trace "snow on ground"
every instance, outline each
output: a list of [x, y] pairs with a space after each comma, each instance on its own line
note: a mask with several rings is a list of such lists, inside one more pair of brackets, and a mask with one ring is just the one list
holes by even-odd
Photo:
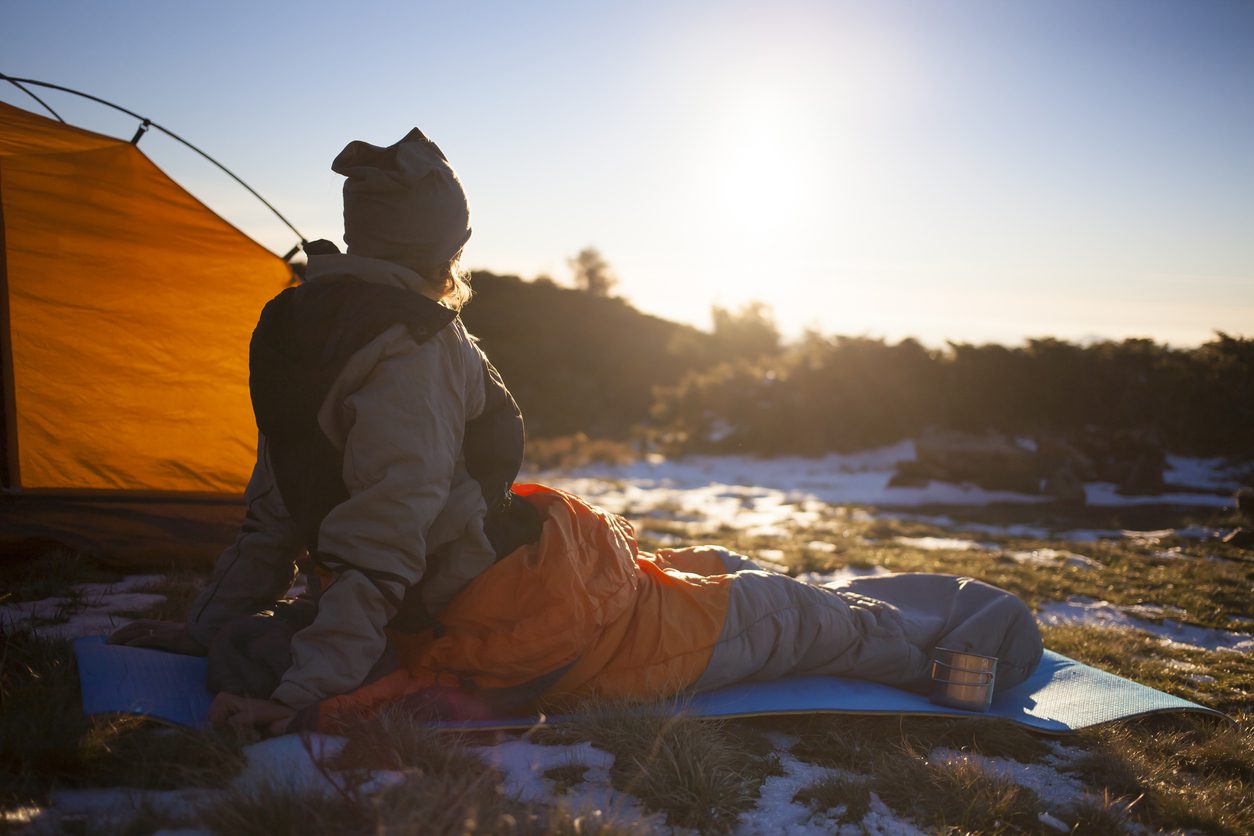
[[1006, 758], [986, 756], [970, 752], [938, 747], [928, 755], [931, 762], [954, 765], [969, 764], [976, 766], [990, 776], [1001, 778], [1031, 791], [1042, 805], [1037, 818], [1044, 824], [1065, 833], [1071, 829], [1063, 822], [1070, 811], [1088, 795], [1082, 783], [1062, 770], [1083, 753], [1078, 750], [1068, 749], [1055, 741], [1053, 753], [1045, 758], [1045, 763], [1026, 764]]
[[165, 602], [165, 596], [137, 591], [159, 585], [166, 579], [159, 575], [136, 575], [111, 583], [78, 584], [72, 587], [73, 595], [0, 605], [0, 629], [28, 626], [45, 638], [67, 640], [109, 632], [133, 620], [121, 614], [142, 612]]
[[1006, 758], [986, 756], [969, 752], [937, 747], [930, 753], [929, 760], [936, 763], [951, 764], [973, 764], [989, 775], [1000, 777], [1032, 791], [1045, 807], [1042, 812], [1061, 813], [1085, 795], [1083, 784], [1077, 779], [1063, 774], [1052, 766], [1036, 763], [1027, 764]]
[[[925, 504], [983, 505], [997, 501], [1040, 502], [1044, 498], [935, 483], [925, 488], [888, 488], [895, 462], [914, 458], [913, 443], [905, 443], [859, 454], [805, 458], [696, 457], [671, 461], [654, 458], [634, 464], [528, 476], [579, 494], [630, 519], [658, 545], [686, 545], [726, 527], [764, 538], [797, 530], [833, 513], [856, 522], [889, 519], [916, 521], [951, 530], [1007, 538], [1062, 539], [1077, 543], [1120, 537], [1151, 546], [1169, 537], [1202, 540], [1213, 538], [1217, 530], [1199, 527], [1157, 531], [1082, 530], [1053, 532], [1037, 526], [955, 522], [951, 517], [845, 507], [849, 504], [906, 507]], [[644, 815], [635, 799], [612, 789], [608, 778], [612, 757], [586, 743], [569, 746], [539, 746], [523, 739], [476, 750], [503, 773], [508, 793], [525, 800], [556, 800], [577, 814], [601, 809], [610, 820], [641, 821], [661, 829], [661, 817]], [[129, 621], [122, 613], [139, 612], [164, 599], [145, 591], [163, 580], [150, 574], [110, 584], [80, 584], [71, 596], [0, 605], [0, 628], [34, 625], [43, 635], [62, 639], [107, 632]], [[844, 823], [792, 801], [797, 791], [832, 772], [792, 758], [784, 740], [777, 746], [784, 774], [766, 780], [758, 806], [740, 817], [737, 834], [873, 833], [900, 834], [920, 832], [873, 796], [871, 809], [860, 823]], [[1040, 608], [1042, 623], [1093, 623], [1136, 628], [1167, 641], [1210, 650], [1254, 651], [1254, 634], [1184, 625], [1171, 617], [1183, 614], [1155, 604], [1121, 608], [1107, 602], [1075, 597]], [[58, 790], [45, 810], [6, 811], [6, 824], [22, 816], [51, 833], [65, 824], [117, 822], [120, 826], [141, 807], [177, 813], [195, 809], [211, 790], [184, 790], [169, 792], [114, 789]], [[286, 735], [247, 748], [248, 763], [234, 785], [247, 787], [280, 776], [284, 783], [332, 789], [300, 737]], [[1028, 766], [992, 758], [980, 759], [983, 766], [1031, 789], [1042, 799], [1041, 822], [1053, 827], [1058, 813], [1083, 792], [1065, 773], [1065, 757], [1056, 764]], [[1169, 483], [1211, 489], [1235, 487], [1218, 461], [1170, 457]], [[1097, 564], [1084, 555], [1052, 548], [1004, 552], [1013, 560], [1041, 565], [1089, 568]], [[1227, 498], [1201, 494], [1175, 494], [1159, 497], [1117, 497], [1108, 486], [1088, 486], [1091, 503], [1172, 502], [1228, 503]], [[997, 552], [998, 546], [959, 536], [899, 538], [895, 542], [915, 548]], [[570, 764], [587, 767], [583, 780], [558, 800], [545, 770]], [[822, 585], [885, 572], [881, 567], [801, 575], [803, 581]], [[804, 545], [811, 552], [835, 553], [836, 544], [816, 539]], [[769, 564], [787, 556], [779, 549], [763, 549], [753, 557]], [[339, 743], [333, 738], [316, 738], [312, 751], [330, 753]], [[933, 756], [971, 758], [968, 754], [939, 752]], [[1235, 627], [1254, 625], [1251, 620], [1233, 620]], [[667, 530], [649, 530], [664, 523]]]
[[[599, 813], [605, 820], [638, 823], [653, 829], [662, 829], [665, 817], [660, 814], [645, 814], [635, 797], [616, 791], [611, 785], [609, 771], [614, 762], [613, 756], [587, 742], [560, 746], [539, 745], [523, 739], [517, 739], [472, 749], [503, 774], [505, 794], [524, 802], [556, 802], [577, 816]], [[544, 777], [546, 770], [567, 766], [586, 766], [582, 781], [570, 787], [563, 796], [555, 797], [555, 787], [551, 780]]]
[[346, 743], [344, 738], [326, 735], [304, 735], [290, 734], [261, 741], [245, 748], [246, 763], [243, 769], [232, 781], [232, 786], [241, 789], [270, 784], [300, 792], [307, 791], [336, 792], [336, 788], [318, 764], [336, 756]]
[[[700, 501], [714, 502], [713, 516], [735, 519], [745, 512], [769, 512], [770, 505], [801, 505], [807, 500], [831, 504], [863, 504], [905, 507], [929, 504], [984, 505], [995, 502], [1037, 503], [1049, 501], [1049, 497], [931, 481], [926, 487], [888, 487], [897, 462], [915, 459], [914, 442], [905, 441], [895, 445], [851, 454], [830, 454], [816, 458], [795, 457], [755, 458], [747, 456], [696, 456], [668, 459], [655, 455], [624, 465], [593, 465], [563, 473], [541, 472], [525, 474], [527, 479], [558, 485], [616, 512], [641, 517], [666, 508], [705, 517]], [[1173, 486], [1226, 491], [1239, 486], [1220, 460], [1171, 456], [1166, 480]], [[1172, 504], [1222, 507], [1232, 504], [1230, 495], [1184, 492], [1145, 496], [1119, 496], [1108, 482], [1086, 485], [1089, 505], [1120, 506], [1143, 504]]]
[[1007, 556], [1019, 563], [1026, 563], [1042, 566], [1055, 566], [1064, 565], [1079, 569], [1093, 569], [1101, 564], [1086, 556], [1067, 551], [1044, 548], [1040, 549], [1008, 552]]
[[943, 514], [923, 514], [895, 511], [880, 511], [873, 516], [878, 519], [923, 523], [946, 529], [952, 529], [1009, 538], [1013, 537], [1031, 539], [1062, 538], [1061, 534], [1052, 532], [1045, 527], [1020, 524], [991, 524], [963, 521], [956, 521], [953, 517]]
[[1169, 485], [1186, 486], [1198, 488], [1233, 492], [1242, 486], [1240, 475], [1232, 470], [1222, 458], [1197, 458], [1167, 455], [1167, 467], [1164, 473], [1164, 482]]
[[909, 537], [899, 536], [894, 538], [894, 542], [911, 547], [928, 551], [939, 550], [967, 551], [972, 550], [985, 551], [998, 549], [995, 544], [982, 543], [965, 539], [934, 537]]
[[[45, 808], [29, 808], [20, 824], [30, 824], [34, 833], [101, 832], [124, 832], [131, 821], [145, 811], [170, 820], [193, 822], [200, 817], [199, 811], [219, 800], [224, 793], [220, 790], [193, 788], [174, 790], [148, 790], [129, 788], [54, 789]], [[343, 738], [316, 735], [310, 736], [287, 735], [255, 743], [245, 748], [246, 766], [232, 781], [232, 787], [247, 790], [267, 785], [289, 788], [296, 791], [316, 790], [332, 793], [336, 790], [328, 778], [317, 766], [314, 759], [331, 758], [344, 744]]]
[[195, 788], [172, 790], [147, 790], [128, 788], [54, 789], [45, 808], [30, 808], [27, 817], [19, 823], [31, 825], [33, 833], [40, 834], [124, 832], [129, 824], [146, 811], [164, 819], [196, 821], [198, 810], [218, 797], [219, 791]]
[[875, 576], [889, 574], [882, 566], [871, 566], [869, 567], [842, 567], [832, 571], [820, 573], [814, 572], [799, 573], [796, 577], [799, 581], [818, 586], [838, 586], [849, 580], [861, 577]]
[[1161, 494], [1139, 495], [1121, 495], [1117, 493], [1117, 486], [1112, 483], [1099, 482], [1085, 484], [1086, 501], [1089, 506], [1126, 506], [1152, 504], [1188, 505], [1210, 507], [1225, 507], [1234, 505], [1230, 494], [1195, 493], [1191, 492], [1166, 492]]
[[1144, 530], [1112, 529], [1073, 529], [1059, 532], [1048, 536], [1077, 543], [1094, 543], [1103, 540], [1127, 539], [1136, 545], [1153, 545], [1168, 537], [1201, 541], [1209, 539], [1217, 539], [1225, 533], [1222, 529], [1200, 526], [1190, 526], [1176, 529]]
[[[1131, 607], [1121, 607], [1108, 602], [1080, 596], [1073, 596], [1062, 602], [1047, 603], [1038, 608], [1037, 618], [1045, 625], [1078, 624], [1131, 628], [1150, 634], [1165, 642], [1211, 651], [1230, 650], [1254, 653], [1254, 634], [1188, 625], [1164, 616], [1182, 614], [1178, 609], [1153, 605], [1139, 605]], [[1153, 622], [1146, 618], [1162, 619]]]
[[827, 811], [815, 811], [793, 799], [799, 791], [833, 774], [850, 774], [800, 761], [785, 750], [779, 754], [783, 775], [771, 776], [762, 784], [758, 806], [754, 811], [742, 814], [733, 832], [741, 836], [825, 836], [829, 834], [892, 834], [896, 836], [911, 836], [924, 832], [888, 808], [877, 796], [872, 795], [871, 807], [861, 821], [841, 823]]

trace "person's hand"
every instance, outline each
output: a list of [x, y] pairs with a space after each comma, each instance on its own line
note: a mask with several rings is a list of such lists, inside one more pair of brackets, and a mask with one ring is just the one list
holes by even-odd
[[206, 654], [206, 650], [188, 631], [185, 623], [150, 619], [138, 619], [116, 630], [108, 637], [108, 643], [127, 646], [163, 650], [181, 654], [202, 656]]
[[248, 697], [222, 692], [215, 696], [209, 710], [209, 719], [215, 728], [232, 730], [239, 732], [255, 729], [268, 736], [283, 734], [295, 713], [295, 709], [275, 701]]

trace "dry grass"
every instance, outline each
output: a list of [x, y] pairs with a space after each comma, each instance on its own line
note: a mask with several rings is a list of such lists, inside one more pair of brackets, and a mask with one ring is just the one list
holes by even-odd
[[805, 790], [798, 799], [825, 809], [846, 804], [845, 816], [864, 816], [872, 792], [898, 813], [932, 830], [956, 829], [966, 832], [996, 832], [1038, 828], [1040, 807], [1031, 792], [1003, 778], [988, 774], [976, 760], [929, 760], [929, 752], [942, 748], [1030, 763], [1053, 751], [1043, 739], [1005, 721], [835, 716], [795, 721], [787, 730], [799, 738], [790, 751], [800, 759], [843, 772]]
[[37, 560], [8, 560], [3, 563], [4, 588], [0, 593], [0, 604], [22, 601], [30, 601], [69, 595], [74, 585], [85, 583], [105, 583], [119, 580], [124, 575], [98, 561], [60, 546], [56, 546], [43, 551]]
[[803, 788], [795, 794], [793, 800], [821, 812], [831, 815], [840, 821], [859, 822], [865, 817], [871, 805], [871, 791], [869, 782], [864, 778], [834, 774]]
[[1110, 724], [1081, 732], [1089, 752], [1072, 768], [1087, 784], [1109, 797], [1140, 800], [1130, 813], [1134, 819], [1168, 829], [1194, 829], [1219, 833], [1254, 833], [1254, 713], [1237, 714], [1232, 724], [1189, 715], [1170, 715]]
[[333, 835], [350, 836], [374, 833], [376, 829], [367, 812], [339, 795], [287, 786], [278, 779], [245, 789], [231, 789], [222, 797], [202, 810], [202, 824], [215, 833], [234, 836], [271, 836], [275, 834], [306, 834], [310, 836]]
[[0, 632], [0, 739], [0, 799], [6, 807], [42, 802], [50, 785], [78, 774], [81, 770], [78, 742], [88, 729], [79, 704], [77, 671], [68, 644], [39, 637], [27, 631], [13, 633]]
[[[766, 732], [794, 737], [791, 753], [804, 761], [839, 771], [798, 791], [795, 802], [857, 826], [876, 799], [928, 832], [1049, 832], [1037, 817], [1045, 808], [1029, 789], [986, 772], [979, 757], [935, 758], [938, 748], [1055, 769], [1082, 783], [1086, 794], [1050, 812], [1079, 833], [1122, 833], [1138, 829], [1236, 834], [1254, 832], [1254, 662], [1249, 653], [1211, 652], [1167, 643], [1135, 630], [1057, 625], [1044, 630], [1051, 649], [1231, 714], [1235, 725], [1188, 714], [1142, 718], [1085, 730], [1057, 742], [1001, 721], [829, 716], [718, 722], [683, 716], [682, 706], [591, 706], [570, 725], [533, 730], [532, 742], [566, 744], [587, 741], [614, 756], [610, 783], [672, 827], [724, 833], [757, 804], [763, 783], [782, 768]], [[436, 732], [401, 713], [387, 713], [347, 728], [347, 744], [325, 767], [339, 778], [340, 791], [313, 791], [282, 784], [222, 790], [197, 823], [223, 833], [414, 833], [616, 834], [648, 831], [616, 810], [586, 810], [573, 806], [590, 771], [575, 761], [544, 772], [556, 795], [545, 803], [521, 803], [504, 791], [502, 776], [469, 747], [488, 741]], [[1156, 544], [1121, 540], [1080, 544], [969, 532], [970, 540], [998, 543], [995, 551], [928, 551], [897, 542], [895, 537], [964, 536], [918, 520], [867, 520], [835, 509], [819, 521], [778, 538], [748, 537], [727, 527], [716, 538], [747, 555], [766, 547], [784, 551], [792, 571], [826, 571], [846, 566], [970, 574], [1003, 585], [1036, 604], [1082, 594], [1119, 604], [1152, 603], [1176, 608], [1171, 617], [1200, 626], [1250, 631], [1243, 619], [1254, 613], [1254, 553], [1219, 544], [1167, 538]], [[6, 809], [44, 802], [55, 787], [129, 787], [225, 787], [241, 765], [240, 741], [122, 718], [89, 722], [79, 712], [77, 673], [67, 644], [19, 632], [0, 635], [0, 803]], [[73, 584], [115, 581], [120, 575], [69, 553], [56, 553], [6, 576], [6, 601], [72, 596]], [[984, 509], [987, 522], [1039, 522], [1078, 527], [1146, 529], [1214, 520], [1185, 513], [1155, 518], [1148, 511], [1080, 512], [1071, 520], [1032, 517], [1062, 512], [1038, 509]], [[178, 617], [204, 576], [176, 573], [154, 590], [168, 599], [148, 616]], [[1012, 560], [1009, 552], [1044, 548], [1074, 551], [1094, 560], [1092, 568], [1035, 565]], [[145, 832], [177, 824], [141, 807], [132, 823], [81, 822], [82, 831]], [[650, 519], [649, 532], [684, 535], [689, 521]], [[810, 547], [815, 540], [832, 543], [832, 550]]]
[[729, 828], [741, 812], [755, 806], [763, 780], [780, 771], [779, 762], [769, 742], [748, 725], [719, 722], [676, 713], [674, 705], [617, 705], [589, 706], [558, 732], [538, 735], [537, 741], [554, 743], [586, 740], [616, 756], [610, 775], [613, 787], [638, 798], [648, 809], [664, 813], [669, 825], [696, 829], [702, 832], [720, 832]]
[[551, 782], [555, 793], [559, 795], [565, 795], [571, 788], [583, 783], [589, 767], [577, 764], [568, 764], [547, 769], [543, 774], [545, 778]]
[[922, 751], [905, 748], [880, 754], [873, 766], [873, 790], [887, 805], [930, 829], [941, 831], [955, 829], [965, 832], [994, 833], [1039, 829], [1039, 802], [1031, 791], [1002, 777], [991, 775], [975, 760], [932, 762]]
[[[480, 833], [569, 834], [608, 834], [633, 832], [630, 823], [620, 823], [607, 811], [582, 811], [561, 805], [524, 804], [509, 798], [502, 788], [503, 777], [470, 748], [468, 739], [458, 734], [438, 731], [401, 711], [392, 710], [348, 724], [343, 731], [347, 740], [343, 749], [325, 765], [337, 775], [364, 780], [374, 770], [385, 770], [400, 778], [377, 793], [363, 792], [364, 783], [346, 785], [341, 802], [358, 821], [373, 822], [373, 832], [441, 834]], [[551, 770], [555, 780], [567, 780], [566, 788], [579, 783], [586, 768], [572, 765]]]

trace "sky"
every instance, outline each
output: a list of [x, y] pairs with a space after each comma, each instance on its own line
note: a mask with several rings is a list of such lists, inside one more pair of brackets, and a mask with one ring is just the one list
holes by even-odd
[[[617, 292], [644, 311], [709, 328], [711, 307], [767, 302], [786, 337], [813, 331], [923, 340], [1015, 343], [1039, 335], [1081, 340], [1135, 336], [1193, 346], [1221, 331], [1254, 336], [1254, 4], [1244, 0], [883, 0], [879, 2], [375, 2], [265, 2], [0, 0], [0, 72], [80, 89], [147, 116], [205, 149], [271, 201], [308, 238], [340, 238], [340, 178], [328, 169], [333, 156], [351, 139], [387, 146], [417, 125], [445, 150], [470, 195], [474, 233], [465, 253], [468, 267], [569, 282], [568, 257], [596, 246], [620, 277]], [[193, 154], [152, 131], [139, 146], [182, 185], [270, 249], [285, 253], [297, 238], [247, 193]], [[55, 91], [38, 91], [67, 121], [129, 139], [135, 120]], [[41, 110], [24, 92], [0, 83], [0, 100]]]

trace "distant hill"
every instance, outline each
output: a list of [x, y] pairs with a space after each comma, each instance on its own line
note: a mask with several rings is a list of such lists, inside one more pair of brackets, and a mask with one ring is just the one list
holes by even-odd
[[622, 299], [599, 296], [559, 286], [549, 281], [529, 282], [514, 276], [475, 272], [472, 281], [476, 294], [461, 316], [502, 375], [522, 410], [530, 436], [549, 437], [583, 432], [593, 437], [624, 438], [633, 425], [647, 421], [655, 386], [673, 386], [690, 373], [707, 369], [719, 360], [713, 336], [697, 329], [639, 312]]
[[778, 348], [758, 334], [764, 323], [752, 315], [731, 318], [712, 334], [640, 312], [621, 299], [480, 271], [472, 279], [477, 294], [462, 315], [519, 401], [533, 439], [580, 434], [603, 439], [629, 439], [634, 426], [647, 425], [665, 434], [667, 450], [810, 454], [875, 446], [938, 429], [1081, 441], [1094, 433], [1134, 433], [1176, 453], [1254, 457], [1254, 339], [1223, 334], [1196, 348], [1173, 348], [1140, 338], [1080, 345], [1049, 338], [1034, 339], [1021, 346], [951, 344], [945, 349], [929, 349], [908, 338], [894, 345], [878, 339], [811, 334], [796, 344]]

